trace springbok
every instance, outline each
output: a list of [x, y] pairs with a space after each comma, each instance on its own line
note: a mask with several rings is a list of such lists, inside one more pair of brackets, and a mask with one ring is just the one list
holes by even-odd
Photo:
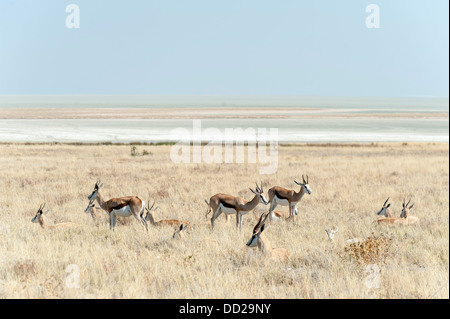
[[184, 233], [187, 228], [183, 226], [185, 225], [183, 224], [181, 224], [179, 228], [175, 228], [175, 231], [172, 237], [174, 239], [180, 239], [184, 238]]
[[297, 185], [301, 186], [299, 192], [297, 192], [277, 186], [272, 187], [268, 192], [270, 205], [270, 211], [272, 219], [277, 220], [278, 217], [273, 213], [277, 205], [279, 204], [283, 206], [289, 206], [289, 219], [292, 219], [293, 223], [295, 223], [295, 217], [298, 213], [297, 205], [306, 192], [309, 196], [312, 192], [309, 186], [309, 178], [307, 175], [306, 181], [303, 175], [302, 176], [303, 183], [298, 182], [294, 180]]
[[249, 188], [251, 192], [255, 195], [252, 200], [248, 201], [244, 199], [239, 197], [235, 197], [231, 195], [219, 193], [212, 196], [209, 202], [206, 199], [205, 201], [208, 206], [208, 209], [205, 216], [207, 217], [211, 210], [213, 211], [213, 215], [211, 219], [211, 226], [213, 230], [215, 220], [219, 217], [222, 212], [226, 215], [236, 215], [236, 227], [241, 231], [242, 222], [243, 216], [254, 209], [259, 203], [263, 203], [265, 206], [269, 203], [266, 199], [263, 194], [263, 187], [261, 181], [261, 186], [256, 185], [256, 189]]
[[338, 232], [338, 228], [336, 227], [331, 228], [333, 229], [325, 229], [325, 231], [327, 234], [330, 242], [332, 242], [335, 234]]
[[104, 200], [100, 192], [104, 185], [97, 180], [93, 191], [88, 197], [89, 200], [94, 200], [96, 199], [99, 205], [103, 210], [107, 211], [110, 216], [110, 228], [114, 231], [116, 223], [117, 216], [128, 217], [132, 215], [145, 226], [148, 231], [148, 225], [146, 220], [141, 217], [143, 216], [139, 214], [145, 209], [145, 203], [142, 199], [137, 196], [128, 196], [117, 198], [112, 198], [107, 201]]
[[408, 208], [408, 206], [411, 201], [411, 198], [408, 202], [408, 203], [405, 204], [405, 199], [402, 203], [402, 211], [400, 217], [408, 219], [411, 219], [417, 221], [418, 219], [418, 217], [410, 215], [409, 214], [409, 210], [412, 209], [415, 203], [411, 204]]
[[[269, 216], [269, 220], [272, 221], [287, 221], [291, 219], [288, 211], [284, 211], [277, 210], [273, 211], [271, 216]], [[258, 221], [262, 212], [263, 211], [255, 212], [257, 211], [253, 211], [253, 215], [256, 221]]]
[[88, 205], [84, 211], [85, 213], [90, 214], [95, 224], [97, 225], [99, 224], [99, 220], [97, 218], [96, 210], [94, 200], [95, 202], [95, 199], [91, 199], [93, 200], [90, 200]]
[[[156, 221], [155, 221], [152, 210], [155, 204], [155, 200], [151, 207], [145, 207], [145, 209], [147, 213], [145, 217], [143, 217], [143, 211], [141, 214], [141, 218], [142, 218], [146, 221], [150, 221], [151, 224], [155, 226], [175, 226], [177, 227], [182, 225], [183, 223], [185, 228], [190, 228], [188, 229], [192, 230], [192, 227], [188, 221], [186, 221], [178, 219], [167, 219]], [[153, 210], [155, 211], [159, 208], [157, 207]], [[150, 200], [147, 202], [150, 203]]]
[[[185, 238], [185, 233], [187, 229], [184, 224], [181, 224], [179, 228], [175, 228], [174, 231], [172, 238], [176, 240], [180, 240]], [[202, 247], [205, 245], [217, 245], [218, 243], [219, 242], [215, 239], [209, 238], [205, 238], [200, 240], [200, 245], [201, 243]]]
[[70, 222], [63, 223], [59, 223], [51, 225], [47, 224], [44, 214], [46, 214], [50, 211], [48, 210], [45, 212], [42, 211], [46, 204], [47, 203], [43, 203], [39, 208], [35, 216], [31, 221], [34, 223], [38, 223], [40, 224], [42, 228], [50, 229], [61, 228], [70, 228], [77, 227], [78, 225], [74, 223]]
[[389, 200], [389, 196], [388, 198], [384, 203], [381, 209], [377, 214], [378, 215], [383, 216], [380, 218], [387, 217], [393, 217], [390, 212], [390, 211], [389, 207], [391, 206], [390, 202], [388, 205], [387, 203]]
[[270, 213], [271, 212], [267, 212], [262, 214], [258, 222], [254, 227], [252, 236], [246, 245], [249, 247], [253, 247], [257, 246], [260, 251], [265, 258], [269, 258], [276, 261], [287, 261], [290, 255], [290, 252], [283, 248], [272, 248], [272, 247], [268, 239], [264, 236], [263, 231], [267, 228], [265, 223]]
[[380, 223], [396, 225], [410, 225], [414, 224], [418, 222], [419, 218], [415, 216], [409, 215], [409, 211], [414, 205], [414, 203], [408, 207], [409, 204], [411, 200], [408, 201], [408, 203], [405, 203], [405, 199], [402, 204], [403, 207], [401, 212], [400, 217], [382, 217], [377, 219], [377, 222]]

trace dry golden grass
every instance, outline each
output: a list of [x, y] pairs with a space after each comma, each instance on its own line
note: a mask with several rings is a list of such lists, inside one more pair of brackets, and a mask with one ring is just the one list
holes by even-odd
[[[130, 145], [0, 145], [0, 167], [3, 175], [0, 181], [0, 298], [449, 298], [449, 143], [409, 143], [405, 144], [380, 144], [359, 146], [279, 146], [279, 169], [275, 175], [258, 175], [259, 164], [173, 164], [169, 156], [170, 146], [137, 146], [138, 155], [146, 148], [150, 155], [130, 156]], [[256, 249], [245, 247], [256, 221], [250, 213], [244, 217], [242, 233], [236, 232], [234, 217], [228, 227], [221, 216], [213, 232], [204, 224], [206, 208], [204, 199], [220, 191], [250, 199], [252, 195], [248, 188], [261, 179], [266, 192], [273, 185], [297, 188], [292, 179], [301, 178], [301, 174], [308, 174], [312, 195], [305, 195], [299, 206], [298, 226], [281, 222], [272, 224], [265, 232], [273, 247], [287, 248], [292, 255], [287, 263], [264, 262]], [[156, 218], [181, 218], [199, 226], [182, 240], [172, 240], [173, 227], [150, 227], [147, 233], [135, 219], [116, 226], [115, 232], [110, 231], [105, 212], [97, 212], [103, 219], [99, 227], [95, 226], [90, 216], [83, 212], [88, 202], [87, 198], [98, 178], [105, 183], [103, 194], [105, 198], [137, 194], [147, 201], [155, 199], [160, 207]], [[376, 239], [383, 235], [391, 239], [388, 252], [379, 264], [379, 288], [367, 286], [367, 264], [359, 262], [346, 253], [346, 239], [357, 237], [367, 238], [373, 233]], [[400, 215], [402, 199], [412, 197], [416, 204], [411, 214], [420, 217], [419, 225], [396, 227], [375, 224], [376, 213], [389, 195], [395, 215]], [[30, 222], [40, 204], [45, 201], [51, 210], [47, 218], [49, 223], [70, 221], [82, 225], [74, 229], [46, 230]], [[324, 229], [336, 225], [340, 230], [330, 243]], [[71, 284], [79, 269], [79, 289]]]

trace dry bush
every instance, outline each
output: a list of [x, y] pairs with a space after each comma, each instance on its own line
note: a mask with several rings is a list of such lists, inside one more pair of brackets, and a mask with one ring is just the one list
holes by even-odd
[[379, 264], [384, 263], [387, 256], [392, 243], [393, 238], [387, 238], [384, 234], [376, 235], [373, 232], [372, 235], [363, 241], [359, 242], [352, 243], [345, 247], [345, 251], [352, 259], [361, 264], [367, 265], [370, 264]]

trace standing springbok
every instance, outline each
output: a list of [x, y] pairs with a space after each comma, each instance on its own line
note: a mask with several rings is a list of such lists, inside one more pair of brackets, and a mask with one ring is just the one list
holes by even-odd
[[[179, 219], [167, 219], [156, 221], [155, 221], [152, 210], [155, 204], [155, 200], [151, 207], [145, 207], [145, 209], [147, 213], [145, 217], [143, 217], [143, 210], [141, 213], [141, 218], [142, 218], [146, 221], [150, 221], [151, 224], [155, 226], [174, 226], [178, 227], [184, 224], [184, 227], [189, 229], [192, 230], [192, 227], [188, 221], [184, 221]], [[153, 210], [155, 211], [159, 208], [157, 207]], [[149, 199], [148, 204], [149, 206], [150, 201]]]
[[77, 227], [78, 225], [74, 223], [70, 222], [63, 223], [59, 223], [51, 225], [47, 224], [44, 214], [46, 214], [50, 211], [48, 210], [45, 212], [42, 211], [46, 204], [47, 203], [43, 203], [39, 208], [35, 216], [31, 221], [34, 223], [38, 223], [40, 224], [42, 228], [50, 229], [61, 228], [68, 228]]
[[249, 247], [253, 247], [257, 246], [262, 253], [263, 257], [271, 259], [277, 261], [285, 261], [289, 258], [290, 254], [286, 249], [282, 248], [272, 248], [272, 247], [269, 241], [262, 232], [267, 228], [265, 223], [267, 219], [271, 212], [267, 212], [262, 214], [258, 222], [254, 227], [252, 236], [246, 245]]
[[248, 201], [244, 199], [239, 197], [235, 197], [231, 195], [219, 193], [212, 196], [209, 202], [206, 199], [205, 201], [208, 206], [208, 210], [206, 213], [206, 218], [212, 209], [213, 215], [211, 219], [211, 226], [213, 230], [215, 220], [219, 217], [222, 212], [226, 215], [236, 215], [236, 227], [241, 231], [242, 222], [243, 216], [254, 209], [259, 203], [263, 203], [265, 206], [269, 203], [266, 199], [263, 194], [263, 187], [261, 181], [261, 186], [256, 185], [256, 189], [249, 188], [251, 192], [255, 195], [252, 200]]
[[117, 198], [112, 198], [107, 201], [104, 200], [100, 192], [104, 185], [99, 181], [97, 181], [94, 187], [93, 191], [88, 197], [89, 200], [93, 200], [97, 199], [98, 204], [103, 210], [107, 211], [110, 216], [110, 228], [114, 231], [116, 223], [117, 216], [128, 217], [132, 215], [145, 226], [148, 231], [148, 225], [146, 220], [141, 217], [140, 213], [145, 209], [145, 202], [137, 196], [128, 196]]
[[306, 181], [303, 175], [302, 176], [303, 183], [298, 182], [294, 180], [297, 185], [301, 186], [299, 192], [297, 192], [277, 186], [272, 187], [268, 192], [270, 205], [270, 210], [271, 219], [276, 220], [279, 218], [273, 213], [277, 205], [279, 204], [283, 206], [289, 206], [289, 219], [292, 219], [293, 223], [295, 223], [295, 217], [298, 213], [297, 205], [306, 192], [309, 196], [312, 192], [309, 186], [309, 178], [310, 177], [306, 176]]

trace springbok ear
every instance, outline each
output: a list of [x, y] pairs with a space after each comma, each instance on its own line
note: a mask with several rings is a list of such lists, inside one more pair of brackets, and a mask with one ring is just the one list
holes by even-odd
[[42, 214], [47, 214], [51, 211], [49, 209]]
[[390, 203], [385, 207], [388, 208], [389, 208], [391, 204]]
[[256, 191], [255, 191], [251, 188], [249, 188], [250, 190], [253, 194], [257, 194]]
[[415, 203], [414, 203], [408, 208], [411, 209], [413, 207]]
[[300, 186], [303, 186], [303, 184], [299, 182], [298, 183], [295, 179], [294, 181], [295, 183]]
[[99, 189], [102, 189], [104, 185], [103, 182], [99, 187]]
[[180, 231], [183, 230], [184, 224], [181, 224], [179, 229]]
[[262, 233], [263, 232], [265, 228], [265, 224], [264, 223], [261, 227], [260, 233]]

